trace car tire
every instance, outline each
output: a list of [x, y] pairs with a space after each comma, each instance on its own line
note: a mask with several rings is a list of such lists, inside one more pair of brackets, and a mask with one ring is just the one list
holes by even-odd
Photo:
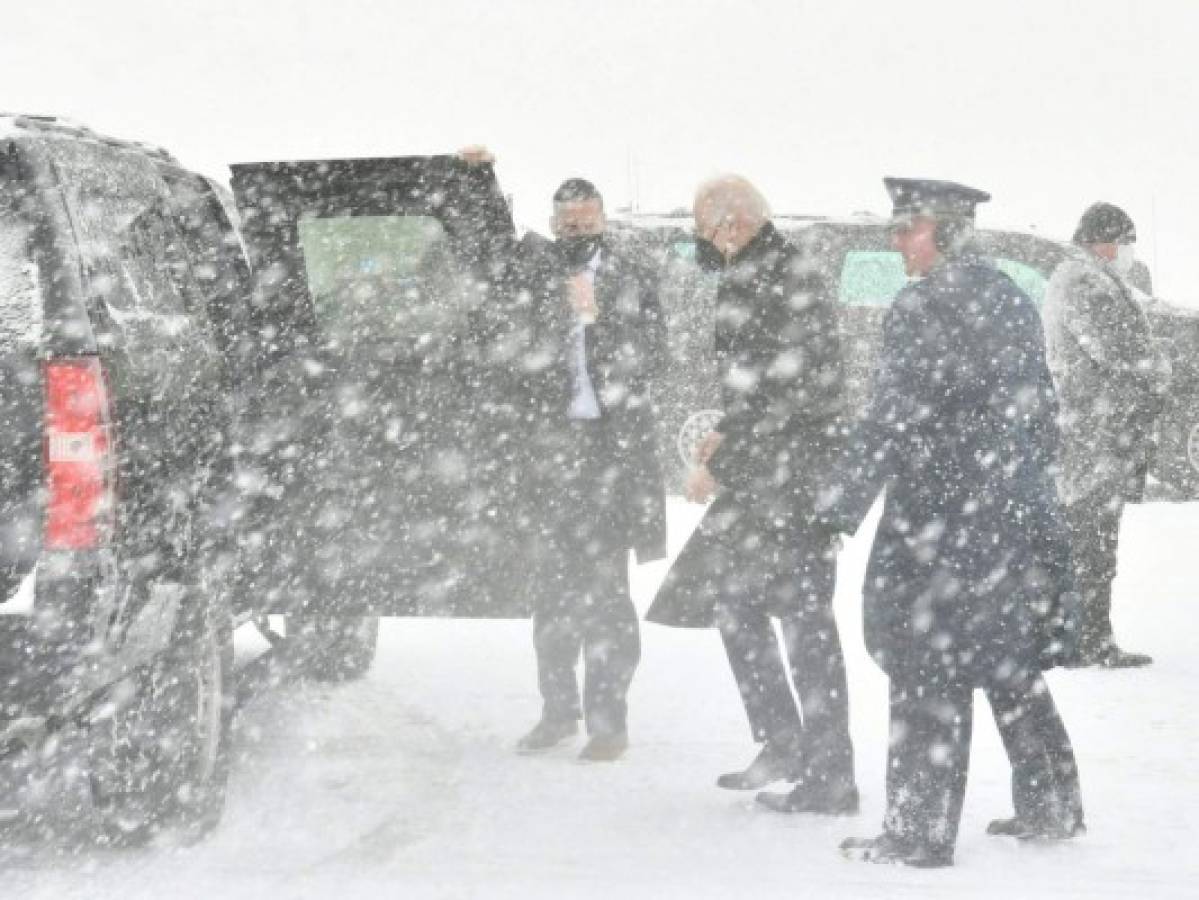
[[376, 655], [379, 630], [379, 616], [343, 617], [300, 615], [288, 615], [286, 619], [286, 632], [292, 663], [303, 676], [322, 682], [341, 682], [355, 680], [364, 676], [370, 668]]
[[121, 847], [146, 844], [164, 830], [176, 831], [186, 844], [199, 839], [218, 823], [223, 810], [229, 772], [234, 703], [232, 622], [227, 605], [221, 602], [198, 603], [199, 611], [187, 615], [188, 601], [204, 599], [185, 591], [180, 606], [182, 614], [169, 648], [154, 662], [118, 688], [115, 696], [129, 698], [104, 722], [102, 739], [95, 742], [91, 789], [106, 840]]

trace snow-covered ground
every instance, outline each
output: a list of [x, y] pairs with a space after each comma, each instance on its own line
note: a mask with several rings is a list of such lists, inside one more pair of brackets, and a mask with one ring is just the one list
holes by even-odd
[[[199, 846], [128, 852], [34, 850], [0, 855], [0, 890], [4, 897], [156, 898], [429, 897], [737, 897], [1199, 897], [1199, 714], [1197, 707], [1199, 610], [1198, 505], [1153, 505], [1128, 512], [1116, 592], [1116, 631], [1128, 648], [1154, 653], [1157, 663], [1144, 671], [1059, 671], [1050, 677], [1080, 758], [1090, 834], [1068, 845], [1027, 846], [983, 835], [986, 821], [1009, 810], [1006, 762], [981, 697], [969, 791], [955, 869], [920, 871], [847, 862], [835, 850], [842, 836], [875, 834], [880, 824], [886, 723], [885, 681], [861, 649], [859, 588], [872, 524], [845, 546], [837, 604], [850, 665], [852, 716], [864, 810], [855, 818], [783, 817], [755, 807], [751, 795], [722, 792], [712, 785], [717, 773], [747, 763], [753, 751], [716, 634], [644, 627], [644, 658], [631, 694], [631, 751], [616, 765], [584, 765], [575, 759], [578, 744], [543, 757], [518, 757], [511, 744], [539, 713], [530, 630], [527, 622], [387, 620], [377, 663], [364, 682], [336, 687], [293, 685], [258, 697], [242, 714], [228, 807], [222, 825]], [[637, 601], [643, 610], [665, 567], [637, 571]], [[672, 512], [676, 550], [696, 512], [680, 505]]]

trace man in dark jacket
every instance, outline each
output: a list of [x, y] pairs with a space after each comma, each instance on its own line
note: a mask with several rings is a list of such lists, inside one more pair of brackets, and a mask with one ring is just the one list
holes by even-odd
[[1152, 661], [1148, 655], [1123, 651], [1114, 641], [1110, 616], [1120, 520], [1125, 502], [1138, 499], [1143, 492], [1152, 439], [1165, 388], [1164, 359], [1156, 352], [1146, 316], [1126, 280], [1132, 273], [1135, 226], [1126, 213], [1112, 204], [1096, 203], [1085, 211], [1073, 237], [1078, 249], [1059, 264], [1048, 283], [1044, 311], [1048, 359], [1061, 405], [1062, 448], [1058, 484], [1071, 534], [1077, 586], [1083, 605], [1078, 654], [1071, 664], [1113, 667], [1145, 666]]
[[[520, 359], [530, 424], [526, 506], [537, 549], [538, 568], [531, 576], [534, 595], [534, 636], [543, 706], [541, 720], [517, 745], [523, 753], [545, 750], [576, 734], [582, 714], [590, 739], [580, 755], [590, 761], [614, 760], [627, 749], [627, 692], [640, 656], [638, 621], [629, 591], [628, 550], [634, 548], [640, 563], [664, 557], [666, 550], [664, 488], [657, 452], [649, 383], [664, 357], [665, 336], [654, 267], [606, 234], [602, 198], [594, 186], [583, 179], [570, 179], [554, 194], [553, 241], [526, 240], [519, 251], [523, 332]], [[581, 652], [586, 669], [581, 699], [575, 671]]]
[[985, 690], [1011, 762], [1015, 818], [992, 822], [991, 833], [1066, 838], [1082, 831], [1082, 808], [1072, 747], [1041, 673], [1069, 631], [1064, 612], [1070, 586], [1069, 548], [1052, 475], [1057, 440], [1056, 407], [1039, 318], [1033, 302], [969, 244], [975, 205], [990, 198], [983, 192], [946, 182], [885, 179], [895, 207], [894, 241], [914, 282], [902, 290], [887, 313], [869, 408], [850, 435], [849, 453], [822, 504], [827, 522], [846, 531], [856, 529], [882, 487], [887, 491], [864, 582], [864, 624], [867, 649], [890, 679], [891, 719], [884, 832], [877, 839], [849, 839], [841, 846], [850, 856], [922, 866], [951, 865], [965, 789], [971, 734], [973, 690]]
[[[715, 344], [721, 372], [724, 416], [701, 445], [687, 484], [688, 498], [700, 503], [717, 496], [659, 592], [648, 619], [670, 625], [718, 625], [755, 740], [764, 745], [748, 769], [720, 776], [719, 787], [750, 790], [782, 778], [798, 782], [788, 794], [759, 793], [757, 800], [777, 810], [789, 812], [853, 813], [859, 808], [848, 719], [848, 699], [844, 660], [832, 607], [835, 579], [834, 535], [814, 524], [814, 502], [828, 463], [840, 450], [847, 405], [837, 311], [826, 279], [817, 268], [815, 254], [789, 244], [772, 224], [762, 195], [743, 178], [728, 175], [704, 185], [697, 194], [694, 211], [699, 263], [722, 271], [716, 302]], [[780, 619], [797, 704], [771, 619]]]

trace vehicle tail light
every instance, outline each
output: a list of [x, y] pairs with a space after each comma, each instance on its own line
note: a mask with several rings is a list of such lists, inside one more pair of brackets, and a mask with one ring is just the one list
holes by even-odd
[[44, 543], [46, 549], [69, 550], [89, 549], [105, 545], [111, 536], [115, 510], [115, 474], [111, 408], [106, 377], [99, 359], [95, 357], [51, 360], [44, 365], [45, 417], [44, 454], [47, 492]]

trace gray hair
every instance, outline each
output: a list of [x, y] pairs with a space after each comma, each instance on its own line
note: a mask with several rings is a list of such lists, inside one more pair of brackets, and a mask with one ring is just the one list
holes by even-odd
[[735, 174], [723, 174], [704, 181], [697, 189], [694, 202], [697, 208], [703, 206], [713, 218], [721, 221], [743, 217], [756, 225], [764, 224], [770, 220], [771, 212], [764, 195], [745, 177]]

